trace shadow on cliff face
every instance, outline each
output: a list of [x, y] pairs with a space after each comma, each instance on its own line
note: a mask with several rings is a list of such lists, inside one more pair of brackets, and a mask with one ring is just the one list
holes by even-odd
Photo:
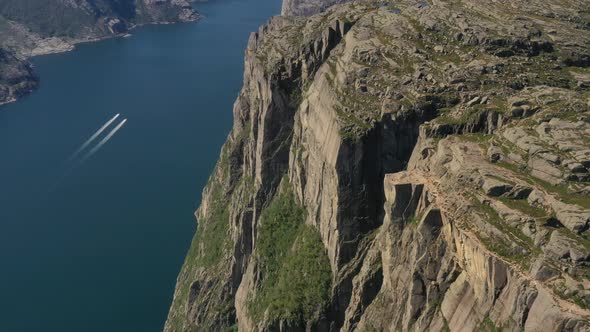
[[431, 120], [437, 116], [438, 104], [428, 101], [417, 105], [413, 111], [392, 114], [388, 113], [383, 115], [381, 121], [359, 141], [348, 141], [344, 143], [338, 160], [338, 168], [341, 176], [340, 192], [343, 198], [342, 221], [348, 224], [341, 228], [346, 231], [342, 234], [344, 242], [339, 260], [339, 264], [345, 264], [356, 255], [356, 239], [381, 226], [384, 214], [383, 204], [385, 200], [383, 185], [385, 174], [395, 173], [405, 170], [418, 139], [420, 126], [425, 122]]
[[[344, 225], [340, 227], [342, 239], [338, 265], [343, 266], [360, 257], [364, 257], [366, 249], [361, 244], [363, 238], [383, 224], [385, 196], [383, 184], [385, 175], [405, 170], [418, 139], [421, 125], [437, 116], [437, 109], [447, 102], [443, 100], [424, 100], [408, 112], [384, 113], [381, 120], [361, 140], [344, 142], [338, 160], [337, 167], [340, 173], [339, 194], [342, 200], [340, 214], [340, 219]], [[326, 321], [317, 323], [322, 326], [330, 322], [339, 328], [343, 326], [346, 313], [340, 308], [346, 308], [351, 299], [353, 278], [357, 274], [362, 264], [355, 264], [354, 272], [349, 273], [335, 290], [336, 294], [331, 312], [327, 313]], [[381, 288], [383, 280], [382, 268], [372, 275], [371, 286], [375, 291], [364, 293], [363, 303], [371, 303]]]

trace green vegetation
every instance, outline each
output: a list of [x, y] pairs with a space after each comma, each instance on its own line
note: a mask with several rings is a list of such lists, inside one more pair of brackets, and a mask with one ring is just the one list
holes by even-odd
[[521, 231], [506, 224], [498, 214], [494, 208], [486, 204], [480, 202], [476, 199], [473, 199], [472, 201], [478, 209], [480, 211], [484, 213], [488, 221], [501, 231], [506, 234], [511, 234], [517, 241], [519, 240], [525, 244], [532, 246], [532, 240], [521, 232]]
[[[212, 267], [221, 261], [225, 250], [230, 245], [227, 234], [229, 223], [229, 215], [226, 202], [224, 200], [218, 185], [215, 183], [208, 184], [212, 189], [212, 203], [211, 212], [206, 220], [201, 220], [199, 224], [184, 262], [181, 274], [193, 271], [198, 267]], [[179, 293], [173, 304], [174, 311], [178, 312], [182, 312], [178, 307], [187, 303], [190, 285], [189, 279], [178, 283]], [[180, 330], [182, 323], [179, 317], [175, 317], [171, 322], [172, 326]]]
[[237, 332], [239, 331], [238, 328], [237, 324], [235, 324], [231, 326], [224, 330], [226, 331], [223, 332]]
[[511, 208], [519, 211], [534, 218], [540, 218], [547, 217], [548, 213], [544, 209], [537, 207], [533, 206], [529, 203], [527, 199], [512, 199], [501, 197], [498, 199], [507, 206]]
[[248, 119], [244, 124], [242, 129], [236, 137], [238, 141], [243, 141], [247, 139], [249, 137], [251, 130], [252, 127], [250, 119]]
[[444, 316], [444, 315], [441, 314], [441, 316], [443, 320], [443, 325], [444, 323], [442, 331], [445, 332], [451, 332], [450, 328], [448, 324], [448, 322]]
[[584, 298], [579, 295], [577, 291], [574, 291], [570, 294], [566, 294], [567, 287], [565, 285], [562, 284], [554, 286], [555, 295], [556, 294], [561, 298], [565, 300], [570, 301], [574, 303], [580, 307], [584, 309], [589, 309], [590, 307], [584, 299]]
[[503, 331], [503, 328], [501, 327], [496, 326], [489, 316], [486, 316], [482, 322], [481, 322], [479, 327], [478, 330], [483, 331], [495, 332], [499, 332]]
[[563, 185], [553, 185], [547, 182], [532, 176], [524, 169], [515, 165], [504, 162], [499, 162], [495, 164], [512, 171], [520, 175], [519, 177], [532, 185], [536, 185], [541, 187], [549, 193], [554, 195], [564, 202], [570, 204], [578, 205], [585, 208], [590, 208], [590, 200], [586, 195], [580, 194], [576, 194], [568, 192], [567, 186]]
[[[590, 251], [590, 240], [587, 231], [581, 234], [577, 234], [568, 229], [564, 227], [561, 227], [554, 231], [556, 231], [572, 240], [576, 244], [582, 246], [586, 251]], [[590, 267], [586, 266], [578, 266], [576, 269], [576, 273], [571, 276], [580, 281], [584, 279], [590, 279]]]
[[[289, 97], [289, 105], [294, 108], [297, 108], [301, 103], [303, 99], [303, 93], [304, 93], [303, 89], [297, 86], [291, 89]], [[299, 78], [295, 81], [300, 81], [301, 79]]]
[[207, 267], [214, 265], [218, 263], [223, 254], [225, 248], [228, 244], [229, 213], [226, 200], [222, 196], [219, 186], [214, 184], [212, 188], [212, 202], [211, 211], [207, 219], [200, 222], [196, 235], [196, 240], [202, 247], [202, 253], [198, 258], [197, 262], [201, 265]]
[[[194, 236], [190, 247], [185, 259], [180, 276], [185, 278], [192, 275], [197, 268], [202, 267], [206, 267], [212, 269], [226, 267], [219, 263], [231, 244], [228, 234], [229, 226], [229, 214], [227, 198], [223, 192], [221, 183], [217, 181], [214, 174], [209, 180], [207, 186], [210, 197], [208, 201], [210, 205], [207, 211], [207, 215], [203, 219], [199, 221], [197, 230]], [[182, 306], [187, 303], [191, 282], [190, 278], [178, 281], [178, 293], [172, 304], [172, 312], [183, 312]], [[228, 167], [228, 158], [230, 147], [227, 143], [223, 147], [215, 170], [213, 174], [221, 173], [221, 181], [223, 181], [224, 176], [227, 172]], [[183, 322], [183, 318], [179, 316], [175, 316], [170, 320], [170, 324], [177, 330], [182, 330]], [[249, 178], [242, 178], [239, 185], [250, 185]], [[217, 310], [219, 312], [224, 312], [232, 308], [224, 307]], [[217, 289], [216, 292], [222, 291]]]
[[[525, 166], [521, 165], [517, 165], [502, 161], [497, 161], [499, 162], [495, 163], [496, 165], [511, 171], [515, 173], [521, 173], [521, 175], [524, 171]], [[532, 181], [526, 181], [528, 182], [532, 184]], [[527, 177], [526, 177], [525, 180], [529, 178]]]
[[519, 178], [534, 186], [539, 186], [549, 193], [556, 196], [565, 203], [578, 205], [585, 208], [590, 208], [590, 200], [586, 195], [573, 193], [569, 192], [567, 185], [554, 185], [535, 177], [531, 176], [529, 171], [525, 163], [528, 158], [528, 154], [524, 153], [521, 149], [517, 147], [512, 143], [502, 139], [500, 146], [505, 154], [514, 153], [523, 156], [524, 163], [517, 165], [501, 161], [497, 162], [496, 165], [509, 170], [519, 176]]
[[424, 216], [422, 213], [417, 214], [413, 213], [412, 215], [408, 217], [406, 221], [406, 225], [413, 227], [417, 226], [420, 222]]
[[588, 239], [588, 235], [585, 233], [579, 234], [579, 235], [564, 227], [557, 229], [557, 231], [558, 231], [572, 240], [576, 243], [584, 247], [586, 251], [590, 251], [590, 239]]
[[285, 183], [281, 186], [279, 193], [261, 215], [258, 239], [255, 252], [262, 275], [262, 281], [257, 296], [249, 301], [249, 312], [255, 320], [260, 319], [267, 309], [272, 320], [283, 320], [294, 325], [311, 319], [315, 313], [327, 304], [331, 282], [331, 275], [330, 264], [319, 234], [315, 228], [304, 224], [305, 210], [297, 204], [289, 184]]
[[443, 124], [456, 125], [463, 125], [477, 122], [483, 113], [487, 111], [491, 111], [493, 109], [488, 109], [486, 105], [479, 104], [461, 111], [463, 112], [457, 117], [448, 114], [450, 109], [446, 108], [440, 110], [443, 111], [440, 116], [436, 118], [436, 122]]
[[0, 12], [5, 19], [21, 23], [31, 32], [37, 33], [44, 37], [51, 36], [75, 38], [85, 37], [89, 35], [97, 37], [108, 33], [103, 21], [108, 18], [116, 18], [135, 23], [142, 23], [151, 21], [153, 16], [166, 20], [174, 20], [179, 13], [179, 6], [169, 3], [160, 3], [153, 8], [148, 8], [144, 5], [132, 0], [96, 0], [88, 1], [89, 5], [76, 0], [77, 5], [71, 5], [68, 1], [28, 0], [1, 0], [0, 5]]
[[367, 132], [372, 128], [371, 124], [366, 123], [357, 117], [351, 110], [347, 111], [340, 107], [336, 106], [335, 111], [339, 118], [343, 123], [340, 133], [344, 139], [348, 139], [353, 141], [357, 141]]
[[510, 261], [512, 261], [520, 264], [526, 267], [531, 263], [526, 259], [530, 258], [528, 256], [517, 252], [512, 248], [505, 243], [503, 239], [499, 238], [500, 237], [484, 238], [480, 237], [480, 239], [487, 249]]
[[289, 185], [282, 185], [278, 194], [268, 207], [263, 211], [260, 221], [260, 228], [256, 248], [260, 264], [267, 272], [274, 273], [273, 268], [279, 268], [275, 264], [283, 259], [296, 238], [297, 232], [305, 217], [305, 210], [296, 204], [294, 196]]
[[571, 204], [575, 204], [581, 206], [585, 208], [590, 208], [590, 199], [588, 199], [588, 196], [581, 194], [575, 194], [569, 193], [567, 187], [563, 185], [553, 185], [549, 183], [539, 179], [531, 177], [534, 182], [541, 186], [547, 191], [558, 196], [564, 202]]
[[484, 236], [478, 233], [478, 236], [484, 245], [490, 250], [510, 261], [515, 262], [527, 269], [531, 261], [531, 255], [538, 255], [541, 251], [538, 247], [534, 246], [532, 239], [523, 234], [521, 230], [506, 223], [498, 214], [494, 208], [486, 204], [482, 203], [476, 198], [472, 196], [471, 200], [475, 208], [485, 216], [486, 220], [497, 229], [507, 236], [519, 246], [527, 249], [529, 253], [523, 252], [513, 247], [502, 238], [495, 236]]
[[[229, 172], [229, 157], [231, 148], [229, 144], [225, 144], [222, 148], [218, 162], [212, 176], [209, 180], [207, 187], [209, 194], [209, 204], [206, 215], [203, 219], [198, 221], [198, 227], [186, 258], [185, 265], [189, 262], [193, 265], [209, 267], [217, 264], [223, 255], [224, 249], [231, 244], [228, 239], [229, 219], [229, 214], [227, 198], [222, 189], [224, 180]], [[239, 184], [242, 184], [247, 179], [242, 178]], [[215, 174], [219, 174], [219, 180]]]
[[59, 36], [74, 37], [95, 24], [95, 18], [82, 10], [58, 1], [25, 0], [0, 1], [0, 11], [5, 18], [22, 23], [32, 31], [38, 33], [43, 36]]
[[468, 134], [458, 135], [460, 138], [470, 142], [478, 143], [483, 144], [483, 143], [487, 143], [492, 139], [493, 135], [480, 133], [466, 133]]
[[407, 225], [413, 226], [418, 225], [418, 224], [420, 220], [419, 218], [413, 215], [414, 216], [411, 216], [407, 222]]

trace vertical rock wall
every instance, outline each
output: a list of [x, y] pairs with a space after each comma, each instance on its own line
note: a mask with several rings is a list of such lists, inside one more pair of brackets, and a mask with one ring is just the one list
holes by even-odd
[[[419, 4], [409, 1], [382, 4], [354, 3], [334, 7], [310, 18], [276, 17], [251, 36], [247, 50], [243, 88], [234, 106], [234, 124], [197, 214], [199, 229], [181, 272], [166, 327], [166, 331], [219, 331], [227, 328], [245, 331], [363, 331], [380, 330], [456, 331], [503, 330], [518, 331], [588, 331], [590, 285], [587, 272], [590, 253], [586, 242], [590, 203], [585, 193], [589, 128], [587, 70], [588, 45], [582, 1], [553, 5], [553, 16], [540, 1], [486, 2], [473, 0], [449, 3], [441, 1]], [[309, 295], [310, 286], [288, 278], [291, 266], [284, 257], [297, 261], [309, 256], [328, 262], [331, 279], [326, 298]], [[321, 280], [320, 268], [305, 270], [310, 280]], [[545, 172], [553, 177], [557, 187], [547, 186]], [[277, 206], [281, 206], [292, 215], [283, 215]], [[315, 248], [316, 252], [303, 252], [303, 248]], [[566, 36], [580, 36], [576, 43]], [[301, 229], [312, 230], [306, 237]]]

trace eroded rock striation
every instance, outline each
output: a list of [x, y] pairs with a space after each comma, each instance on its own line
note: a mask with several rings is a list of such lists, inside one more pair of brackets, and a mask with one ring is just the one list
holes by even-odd
[[37, 85], [37, 79], [30, 72], [31, 65], [25, 60], [31, 56], [68, 51], [72, 49], [76, 43], [92, 41], [125, 34], [132, 28], [140, 24], [181, 22], [197, 20], [199, 16], [185, 0], [27, 0], [1, 0], [0, 5], [0, 85], [0, 104], [13, 100]]
[[335, 6], [312, 17], [276, 16], [251, 36], [246, 53], [244, 84], [233, 110], [234, 125], [205, 191], [197, 214], [198, 229], [178, 280], [165, 331], [391, 331], [589, 331], [590, 305], [590, 83], [590, 18], [586, 1], [490, 1], [476, 0], [419, 2], [402, 0], [389, 3], [355, 2]]

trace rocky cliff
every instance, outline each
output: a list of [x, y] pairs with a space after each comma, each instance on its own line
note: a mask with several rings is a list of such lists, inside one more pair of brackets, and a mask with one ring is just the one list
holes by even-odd
[[25, 60], [32, 56], [71, 50], [76, 43], [91, 41], [123, 34], [135, 26], [141, 24], [192, 21], [198, 19], [198, 15], [186, 0], [0, 0], [0, 104], [11, 101], [34, 88], [37, 84], [37, 78], [30, 72], [31, 65]]
[[11, 52], [0, 48], [0, 104], [13, 101], [17, 98], [29, 92], [37, 86], [38, 81], [33, 72], [31, 65], [26, 62], [20, 60]]
[[311, 17], [275, 17], [251, 36], [246, 53], [244, 83], [233, 110], [234, 125], [203, 195], [202, 205], [197, 212], [198, 228], [178, 280], [165, 331], [386, 331], [590, 331], [590, 174], [590, 14], [586, 1], [493, 1], [475, 0], [418, 2], [405, 0], [392, 2], [356, 2], [336, 6]]

